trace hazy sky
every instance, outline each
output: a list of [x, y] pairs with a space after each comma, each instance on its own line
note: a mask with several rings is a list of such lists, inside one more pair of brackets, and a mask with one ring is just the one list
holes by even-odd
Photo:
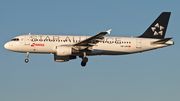
[[[0, 101], [180, 101], [180, 47], [179, 43], [180, 33], [180, 11], [179, 0], [97, 0], [0, 0], [0, 33], [1, 37], [0, 44], [1, 55], [0, 58], [1, 63], [0, 70]], [[26, 54], [13, 52], [4, 49], [4, 44], [12, 39], [13, 37], [29, 33], [36, 34], [65, 35], [86, 35], [90, 36], [106, 30], [112, 29], [111, 34], [105, 36], [110, 36], [135, 37], [141, 35], [160, 14], [163, 11], [172, 12], [168, 27], [166, 34], [166, 37], [172, 37], [175, 45], [156, 50], [136, 54], [116, 56], [98, 56], [90, 57], [86, 67], [82, 68], [80, 64], [81, 58], [63, 63], [54, 62], [53, 55], [47, 54], [30, 54], [29, 63], [25, 63]]]

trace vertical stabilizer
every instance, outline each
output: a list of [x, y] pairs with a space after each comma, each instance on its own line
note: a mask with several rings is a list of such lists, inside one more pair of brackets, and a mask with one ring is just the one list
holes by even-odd
[[154, 38], [163, 39], [165, 37], [166, 31], [168, 24], [171, 13], [172, 12], [162, 12], [160, 16], [156, 19], [146, 31], [140, 36], [138, 37], [147, 38]]

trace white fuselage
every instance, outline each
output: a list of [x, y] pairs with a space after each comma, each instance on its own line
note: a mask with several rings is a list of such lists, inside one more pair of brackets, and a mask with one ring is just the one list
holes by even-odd
[[[38, 53], [52, 53], [52, 54], [56, 53], [56, 46], [67, 45], [71, 45], [77, 43], [86, 39], [90, 37], [91, 36], [72, 36], [50, 35], [21, 35], [23, 36], [18, 36], [14, 38], [19, 40], [14, 40], [6, 43], [4, 46], [6, 49], [17, 52], [21, 52]], [[164, 44], [150, 44], [153, 42], [159, 40], [159, 39], [146, 38], [142, 38], [124, 37], [104, 37], [104, 40], [98, 43], [94, 46], [92, 47], [92, 51], [88, 52], [87, 51], [87, 55], [119, 55], [128, 54], [146, 51], [150, 50], [164, 47], [169, 46], [174, 44], [174, 42], [172, 41], [168, 41]], [[80, 55], [80, 53], [74, 53], [76, 54], [71, 54], [74, 55]]]

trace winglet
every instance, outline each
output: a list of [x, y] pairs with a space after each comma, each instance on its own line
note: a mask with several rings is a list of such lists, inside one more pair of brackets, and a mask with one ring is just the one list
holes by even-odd
[[111, 33], [109, 32], [113, 29], [108, 29], [110, 30], [106, 31], [109, 35]]

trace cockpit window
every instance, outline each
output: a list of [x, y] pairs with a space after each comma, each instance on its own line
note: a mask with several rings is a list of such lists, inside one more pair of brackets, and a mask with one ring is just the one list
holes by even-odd
[[10, 41], [19, 41], [19, 38], [14, 38]]

